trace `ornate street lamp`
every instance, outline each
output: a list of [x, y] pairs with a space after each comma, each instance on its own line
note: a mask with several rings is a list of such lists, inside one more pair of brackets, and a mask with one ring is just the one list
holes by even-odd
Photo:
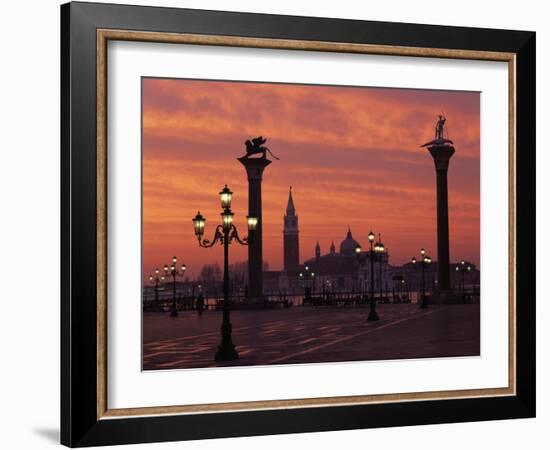
[[187, 268], [185, 264], [181, 264], [181, 268], [178, 269], [177, 264], [177, 258], [175, 255], [170, 266], [164, 264], [164, 269], [165, 277], [171, 276], [173, 280], [173, 295], [171, 311], [170, 316], [172, 317], [176, 317], [178, 316], [176, 300], [176, 281], [178, 277], [184, 277], [185, 272]]
[[430, 264], [432, 261], [430, 256], [427, 255], [423, 247], [420, 251], [421, 257], [420, 261], [417, 261], [415, 257], [412, 258], [411, 261], [413, 265], [420, 264], [422, 271], [422, 285], [421, 304], [420, 308], [424, 309], [428, 306], [427, 302], [427, 298], [425, 294], [425, 267]]
[[159, 307], [159, 295], [160, 287], [162, 283], [166, 279], [164, 275], [161, 276], [158, 268], [156, 268], [154, 272], [154, 275], [149, 275], [149, 280], [153, 286], [154, 292], [154, 303], [156, 308], [158, 309]]
[[460, 264], [456, 266], [456, 271], [462, 273], [462, 280], [461, 289], [462, 293], [463, 301], [465, 301], [465, 273], [471, 271], [471, 266], [466, 264], [464, 260], [461, 260]]
[[198, 212], [196, 216], [192, 219], [194, 227], [194, 231], [200, 247], [207, 248], [213, 247], [218, 242], [224, 247], [224, 251], [223, 318], [221, 328], [221, 341], [215, 356], [215, 360], [219, 362], [236, 360], [239, 356], [232, 341], [232, 325], [230, 321], [229, 278], [229, 244], [235, 241], [242, 245], [248, 245], [250, 239], [252, 239], [258, 223], [258, 218], [254, 216], [247, 216], [247, 221], [249, 236], [241, 239], [238, 234], [237, 228], [233, 223], [234, 214], [231, 210], [232, 193], [226, 184], [219, 194], [222, 208], [221, 217], [221, 224], [216, 226], [215, 233], [212, 240], [208, 240], [203, 238], [206, 219]]

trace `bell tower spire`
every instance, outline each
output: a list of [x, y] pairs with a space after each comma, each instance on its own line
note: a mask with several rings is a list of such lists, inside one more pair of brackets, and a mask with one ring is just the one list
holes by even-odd
[[283, 232], [284, 236], [284, 268], [286, 272], [290, 271], [297, 270], [299, 266], [299, 240], [298, 219], [292, 195], [292, 187], [290, 187], [286, 210], [286, 214], [284, 216], [284, 228]]
[[292, 186], [290, 186], [289, 189], [289, 194], [287, 206], [286, 211], [286, 215], [289, 216], [295, 216], [295, 208], [292, 195]]

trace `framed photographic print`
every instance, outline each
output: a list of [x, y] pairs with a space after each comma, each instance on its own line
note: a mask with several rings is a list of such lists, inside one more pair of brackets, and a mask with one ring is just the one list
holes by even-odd
[[535, 177], [535, 33], [529, 32], [85, 3], [62, 5], [62, 280], [62, 443], [71, 447], [529, 417], [535, 415]]

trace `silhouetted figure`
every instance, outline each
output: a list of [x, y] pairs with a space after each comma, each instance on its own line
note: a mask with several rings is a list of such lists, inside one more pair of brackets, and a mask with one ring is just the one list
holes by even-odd
[[446, 118], [443, 114], [439, 114], [437, 122], [435, 126], [435, 139], [424, 144], [420, 147], [424, 147], [436, 145], [446, 145], [453, 144], [453, 141], [445, 137], [445, 131]]
[[251, 155], [262, 153], [262, 158], [266, 159], [266, 152], [269, 152], [272, 157], [278, 160], [280, 159], [272, 153], [268, 147], [262, 146], [268, 140], [262, 136], [250, 140], [245, 141], [246, 148], [246, 156], [248, 159]]
[[204, 297], [202, 293], [199, 293], [198, 298], [197, 296], [196, 306], [197, 312], [199, 316], [202, 316], [204, 308]]
[[441, 114], [440, 113], [435, 129], [435, 138], [438, 139], [444, 139], [444, 127], [446, 120], [446, 118]]

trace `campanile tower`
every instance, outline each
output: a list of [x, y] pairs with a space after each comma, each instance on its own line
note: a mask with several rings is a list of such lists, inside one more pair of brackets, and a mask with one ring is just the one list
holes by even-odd
[[290, 187], [286, 213], [284, 217], [284, 269], [286, 272], [298, 270], [299, 266], [299, 238], [298, 221], [292, 195], [292, 187]]

